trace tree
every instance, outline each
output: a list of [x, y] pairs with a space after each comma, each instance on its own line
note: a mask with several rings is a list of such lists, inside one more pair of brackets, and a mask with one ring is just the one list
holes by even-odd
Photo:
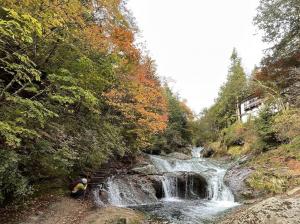
[[218, 97], [215, 101], [214, 105], [207, 109], [203, 110], [203, 111], [198, 121], [196, 122], [194, 127], [195, 131], [199, 133], [199, 135], [195, 137], [195, 142], [199, 145], [203, 145], [217, 140], [222, 129], [226, 128], [234, 123], [238, 120], [237, 113], [237, 104], [246, 96], [248, 91], [247, 85], [247, 81], [245, 73], [243, 68], [241, 64], [241, 59], [238, 55], [236, 50], [234, 49], [230, 57], [231, 63], [228, 73], [226, 82], [220, 88]]
[[263, 41], [264, 41], [273, 45], [270, 50], [276, 60], [279, 58], [284, 57], [295, 54], [299, 51], [300, 45], [300, 1], [298, 0], [261, 0], [258, 8], [258, 12], [254, 20], [255, 25], [264, 32]]
[[226, 83], [222, 86], [219, 92], [219, 95], [214, 106], [212, 110], [215, 110], [217, 120], [216, 121], [217, 125], [220, 130], [225, 127], [233, 123], [238, 120], [236, 111], [236, 107], [237, 103], [241, 102], [247, 93], [247, 83], [246, 76], [241, 64], [241, 60], [238, 56], [236, 50], [234, 49], [231, 56], [231, 65], [228, 74]]
[[155, 68], [153, 62], [149, 58], [145, 58], [143, 62], [139, 65], [137, 65], [130, 77], [122, 76], [121, 78], [121, 82], [113, 88], [107, 91], [104, 95], [106, 97], [108, 106], [114, 111], [113, 113], [119, 115], [119, 122], [124, 128], [124, 134], [129, 144], [133, 145], [135, 150], [138, 150], [149, 146], [152, 135], [162, 133], [166, 128], [168, 116], [166, 102], [160, 83], [155, 73]]
[[192, 130], [190, 122], [193, 118], [193, 115], [191, 111], [186, 105], [183, 101], [181, 101], [177, 95], [176, 96], [166, 84], [164, 89], [167, 102], [168, 115], [169, 115], [167, 124], [166, 128], [162, 134], [153, 136], [153, 145], [148, 148], [152, 151], [157, 152], [163, 151], [169, 153], [175, 151], [179, 151], [184, 150], [192, 144]]
[[299, 93], [300, 77], [300, 69], [299, 71], [300, 62], [300, 0], [261, 0], [258, 9], [258, 13], [253, 22], [264, 32], [263, 40], [273, 46], [269, 50], [269, 54], [265, 56], [262, 62], [262, 68], [255, 74], [255, 78], [260, 81], [266, 86], [277, 91], [282, 96], [291, 104], [296, 106], [300, 105]]

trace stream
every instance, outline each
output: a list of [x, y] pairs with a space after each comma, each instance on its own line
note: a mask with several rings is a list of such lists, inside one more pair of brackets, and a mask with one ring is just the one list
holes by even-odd
[[113, 177], [108, 180], [108, 196], [110, 204], [117, 206], [134, 208], [147, 213], [153, 218], [157, 220], [161, 220], [165, 223], [183, 223], [192, 224], [213, 223], [215, 219], [231, 208], [235, 207], [239, 204], [234, 201], [234, 196], [224, 183], [223, 180], [227, 167], [213, 160], [200, 157], [202, 148], [196, 148], [192, 150], [193, 159], [183, 160], [162, 156], [151, 155], [150, 160], [156, 171], [155, 175], [149, 175], [150, 180], [155, 180], [153, 183], [147, 179], [137, 177], [133, 178], [127, 177]]

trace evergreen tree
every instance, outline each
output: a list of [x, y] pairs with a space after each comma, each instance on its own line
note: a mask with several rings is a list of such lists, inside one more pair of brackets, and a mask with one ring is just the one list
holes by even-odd
[[218, 97], [215, 102], [213, 106], [209, 108], [204, 110], [194, 129], [196, 129], [195, 132], [200, 132], [194, 141], [199, 145], [202, 145], [208, 142], [217, 140], [219, 134], [221, 130], [229, 126], [238, 120], [237, 113], [237, 105], [247, 94], [247, 78], [241, 63], [241, 59], [238, 55], [236, 50], [234, 48], [230, 58], [231, 64], [228, 71], [227, 80], [220, 89]]

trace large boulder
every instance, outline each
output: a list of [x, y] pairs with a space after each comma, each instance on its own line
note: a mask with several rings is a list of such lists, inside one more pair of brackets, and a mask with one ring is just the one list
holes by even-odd
[[246, 167], [241, 167], [237, 165], [228, 170], [224, 177], [224, 181], [225, 183], [230, 189], [234, 195], [236, 201], [239, 201], [253, 198], [258, 195], [250, 188], [247, 185], [245, 181], [254, 171], [254, 169]]
[[134, 172], [134, 173], [148, 175], [153, 174], [157, 174], [158, 172], [154, 165], [150, 164], [145, 165], [140, 167], [135, 167], [130, 170]]
[[294, 195], [289, 197], [283, 196], [272, 197], [257, 203], [249, 207], [233, 213], [231, 214], [219, 223], [224, 224], [250, 224], [254, 223], [265, 224], [296, 224], [300, 223], [300, 194]]
[[156, 203], [158, 200], [156, 196], [156, 190], [153, 185], [151, 181], [148, 179], [146, 175], [124, 175], [122, 176], [118, 176], [111, 179], [108, 183], [108, 187], [112, 192], [111, 202], [115, 204], [123, 205], [127, 205], [146, 204]]
[[162, 183], [162, 176], [160, 175], [149, 175], [148, 178], [151, 181], [152, 185], [152, 186], [155, 190], [155, 194], [158, 199], [159, 199], [163, 198], [164, 194]]

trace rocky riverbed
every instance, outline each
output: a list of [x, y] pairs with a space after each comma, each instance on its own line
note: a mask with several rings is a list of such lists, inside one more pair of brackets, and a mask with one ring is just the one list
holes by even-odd
[[244, 206], [239, 209], [235, 210], [224, 218], [218, 223], [223, 224], [300, 224], [300, 187], [292, 190], [286, 194], [268, 198], [258, 201], [253, 201], [253, 205]]
[[[226, 162], [200, 158], [192, 158], [188, 155], [173, 153], [172, 155], [156, 156], [142, 155], [136, 164], [124, 173], [110, 177], [107, 181], [106, 191], [102, 191], [100, 195], [96, 192], [97, 198], [93, 197], [93, 190], [88, 197], [102, 201], [99, 209], [90, 200], [82, 201], [74, 200], [67, 197], [61, 197], [56, 200], [52, 199], [47, 205], [34, 209], [28, 208], [28, 213], [19, 217], [19, 221], [10, 222], [6, 218], [5, 223], [37, 224], [42, 223], [52, 224], [57, 223], [76, 224], [136, 223], [146, 224], [155, 223], [159, 224], [166, 223], [187, 223], [194, 224], [198, 223], [231, 224], [300, 224], [300, 187], [289, 191], [285, 194], [269, 197], [250, 188], [246, 183], [246, 179], [254, 172], [253, 168], [245, 166], [243, 159], [237, 162], [226, 171]], [[192, 155], [200, 156], [199, 150]], [[224, 185], [223, 178], [230, 190]], [[240, 203], [236, 204], [234, 200]]]

